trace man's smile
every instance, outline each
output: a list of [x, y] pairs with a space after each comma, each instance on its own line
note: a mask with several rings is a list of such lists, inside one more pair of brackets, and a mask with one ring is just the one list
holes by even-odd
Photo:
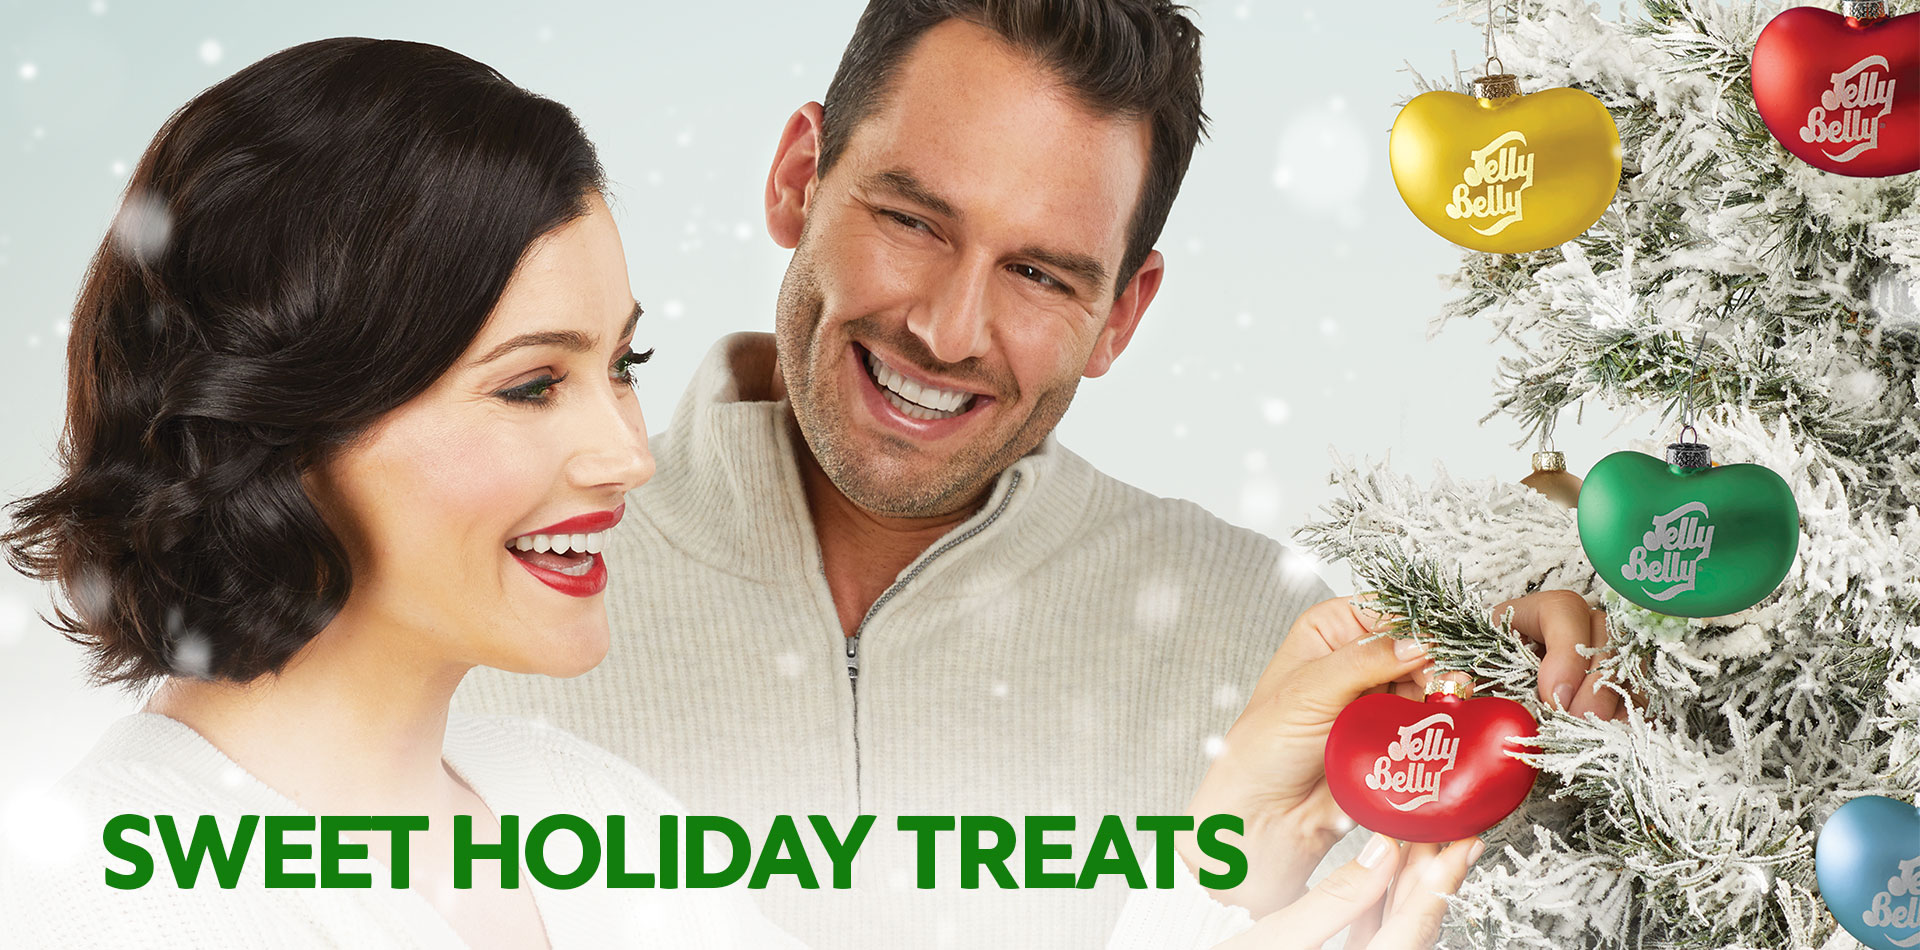
[[962, 428], [983, 409], [996, 401], [992, 396], [974, 391], [949, 381], [935, 378], [903, 361], [891, 361], [859, 344], [850, 344], [852, 361], [860, 368], [862, 399], [871, 415], [888, 428], [923, 439], [946, 437]]

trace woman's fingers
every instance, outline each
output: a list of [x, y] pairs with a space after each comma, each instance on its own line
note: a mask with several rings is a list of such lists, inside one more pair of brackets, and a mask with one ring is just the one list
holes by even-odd
[[1216, 950], [1317, 950], [1324, 942], [1378, 906], [1401, 864], [1399, 843], [1376, 833], [1355, 860], [1339, 867], [1297, 901], [1261, 918], [1254, 927], [1232, 940], [1217, 946]]
[[1421, 886], [1419, 880], [1427, 865], [1440, 854], [1444, 843], [1409, 842], [1403, 850], [1402, 868], [1389, 894], [1386, 908], [1388, 915], [1398, 909], [1405, 901], [1408, 895]]
[[[1604, 674], [1596, 671], [1589, 674], [1583, 681], [1574, 703], [1567, 708], [1576, 716], [1592, 713], [1602, 720], [1624, 718], [1625, 712], [1621, 705], [1620, 696], [1615, 690], [1602, 685]], [[1611, 641], [1606, 612], [1594, 609], [1590, 614], [1592, 630], [1591, 643], [1596, 647], [1605, 649]], [[1595, 666], [1599, 659], [1596, 655]]]
[[1395, 886], [1397, 906], [1387, 912], [1378, 931], [1365, 946], [1365, 950], [1427, 950], [1436, 942], [1447, 908], [1446, 896], [1456, 892], [1471, 865], [1484, 851], [1484, 843], [1476, 837], [1455, 842], [1416, 865], [1410, 858], [1400, 880]]

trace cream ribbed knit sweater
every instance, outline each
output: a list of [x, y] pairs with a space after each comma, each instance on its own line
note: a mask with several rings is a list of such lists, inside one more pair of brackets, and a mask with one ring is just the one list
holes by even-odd
[[[158, 835], [130, 837], [156, 857], [153, 880], [137, 890], [117, 890], [104, 884], [104, 869], [128, 870], [128, 863], [106, 853], [101, 836], [107, 819], [117, 814], [172, 815], [187, 835], [200, 814], [211, 814], [230, 837], [241, 815], [307, 815], [311, 814], [249, 774], [188, 726], [159, 714], [139, 713], [116, 721], [80, 765], [56, 785], [29, 854], [0, 853], [0, 946], [23, 948], [181, 948], [185, 950], [263, 950], [267, 948], [402, 948], [461, 950], [466, 944], [417, 891], [391, 889], [385, 869], [367, 857], [343, 864], [346, 871], [372, 873], [373, 889], [265, 889], [261, 831], [256, 831], [238, 887], [223, 891], [206, 865], [191, 890], [176, 886]], [[626, 763], [555, 728], [512, 718], [451, 716], [444, 744], [443, 758], [496, 815], [520, 815], [522, 837], [537, 818], [556, 813], [576, 814], [605, 829], [604, 815], [626, 814], [632, 853], [650, 855], [656, 815], [681, 812], [670, 796]], [[553, 950], [600, 950], [612, 947], [703, 948], [792, 947], [791, 938], [772, 929], [741, 891], [647, 891], [606, 889], [603, 876], [577, 889], [553, 890], [539, 884], [522, 868], [521, 886], [530, 887]], [[563, 833], [549, 839], [550, 866], [568, 871], [580, 864], [577, 838]], [[286, 841], [315, 846], [317, 832], [287, 833]], [[290, 871], [315, 873], [317, 860], [289, 861]], [[497, 865], [480, 864], [476, 873], [497, 873]]]
[[[777, 882], [760, 901], [768, 916], [815, 947], [1101, 947], [1130, 893], [1123, 882], [1105, 877], [1094, 890], [958, 888], [956, 835], [943, 837], [938, 889], [918, 890], [912, 881], [912, 836], [894, 829], [897, 814], [1026, 816], [1077, 815], [1076, 831], [1046, 839], [1073, 842], [1073, 860], [1049, 862], [1047, 871], [1077, 870], [1101, 815], [1180, 815], [1205, 768], [1207, 747], [1230, 726], [1294, 618], [1332, 592], [1273, 539], [1225, 524], [1194, 504], [1155, 497], [1103, 475], [1051, 438], [1000, 476], [981, 510], [919, 557], [869, 611], [856, 642], [842, 636], [802, 491], [786, 404], [741, 399], [767, 381], [736, 379], [734, 366], [770, 365], [771, 336], [739, 333], [718, 343], [697, 374], [666, 433], [653, 441], [657, 476], [629, 496], [627, 516], [609, 541], [611, 653], [597, 669], [570, 681], [475, 670], [454, 700], [458, 708], [541, 717], [633, 761], [694, 811], [730, 815], [757, 830], [775, 814], [828, 814], [840, 828], [862, 811], [881, 817], [856, 863], [853, 891], [803, 891]], [[1008, 865], [1025, 880], [1021, 854]]]

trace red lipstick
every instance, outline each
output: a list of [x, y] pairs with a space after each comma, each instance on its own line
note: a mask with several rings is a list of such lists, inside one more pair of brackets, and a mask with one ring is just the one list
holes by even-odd
[[611, 529], [623, 518], [625, 503], [609, 511], [595, 512], [576, 516], [548, 526], [521, 533], [514, 538], [536, 534], [582, 534], [602, 532]]
[[535, 577], [557, 591], [575, 597], [588, 597], [602, 592], [607, 585], [608, 575], [604, 561], [600, 555], [588, 554], [593, 564], [586, 573], [578, 576], [564, 574], [534, 565], [525, 559], [518, 557], [514, 558]]
[[[566, 555], [541, 552], [522, 552], [509, 541], [508, 552], [534, 577], [553, 589], [573, 597], [588, 597], [601, 593], [607, 585], [608, 575], [602, 555], [596, 553], [572, 552]], [[581, 515], [514, 537], [521, 538], [530, 535], [596, 534], [608, 531], [620, 521], [624, 513], [623, 504], [612, 510]], [[577, 570], [583, 557], [587, 565], [586, 571], [576, 574], [554, 569], [550, 564]]]

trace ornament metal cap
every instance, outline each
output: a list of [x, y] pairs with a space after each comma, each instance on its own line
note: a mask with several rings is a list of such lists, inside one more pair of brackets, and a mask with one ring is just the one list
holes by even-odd
[[1683, 468], [1711, 468], [1711, 458], [1710, 447], [1704, 443], [1690, 442], [1678, 442], [1667, 445], [1667, 460], [1669, 464]]
[[1864, 20], [1885, 18], [1889, 15], [1885, 0], [1842, 0], [1840, 12], [1843, 16], [1854, 19]]
[[1464, 700], [1470, 698], [1471, 687], [1453, 680], [1444, 679], [1437, 675], [1430, 678], [1424, 692], [1425, 696], [1445, 695], [1455, 699]]
[[1557, 451], [1539, 451], [1532, 454], [1532, 465], [1535, 471], [1543, 472], [1565, 471], [1564, 453]]
[[1520, 95], [1519, 85], [1515, 74], [1505, 72], [1476, 78], [1472, 81], [1479, 87], [1479, 98], [1496, 100], [1513, 97]]

